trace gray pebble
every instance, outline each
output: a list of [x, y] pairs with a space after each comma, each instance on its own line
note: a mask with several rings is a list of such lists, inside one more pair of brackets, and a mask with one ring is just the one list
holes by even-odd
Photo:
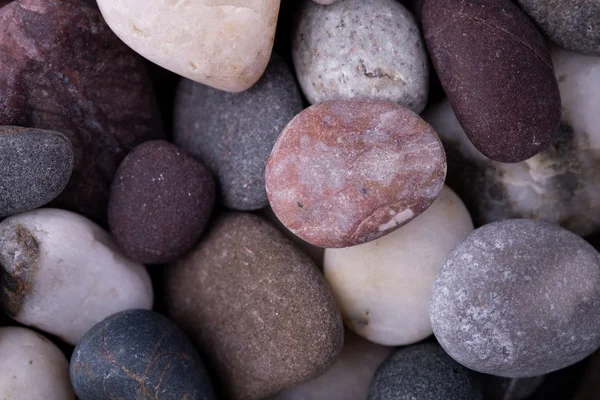
[[265, 207], [268, 203], [265, 187], [265, 171], [266, 163], [275, 141], [284, 127], [303, 107], [300, 92], [288, 67], [280, 57], [273, 55], [267, 70], [259, 82], [247, 91], [235, 94], [223, 92], [186, 79], [180, 85], [176, 98], [174, 139], [177, 144], [205, 164], [218, 178], [219, 188], [223, 203], [229, 208], [239, 210], [255, 210]]
[[425, 47], [415, 20], [409, 11], [395, 0], [340, 0], [324, 8], [308, 0], [299, 11], [298, 21], [293, 40], [293, 59], [299, 81], [305, 95], [312, 104], [327, 100], [353, 98], [366, 98], [396, 102], [418, 113], [422, 111], [427, 101], [429, 72]]
[[57, 132], [38, 129], [31, 129], [12, 126], [0, 126], [0, 218], [38, 208], [54, 199], [63, 191], [69, 180], [73, 166], [73, 153], [70, 141], [62, 134]]
[[493, 375], [518, 378], [540, 375], [564, 368], [581, 360], [600, 347], [600, 254], [582, 238], [557, 226], [542, 222], [520, 219], [492, 223], [474, 231], [450, 254], [434, 285], [430, 313], [434, 333], [442, 346], [453, 358], [470, 369]]

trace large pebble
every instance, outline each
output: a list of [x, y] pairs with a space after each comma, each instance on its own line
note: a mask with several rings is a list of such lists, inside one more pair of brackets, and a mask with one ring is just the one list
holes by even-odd
[[151, 61], [182, 76], [219, 89], [234, 92], [246, 90], [259, 80], [267, 65], [273, 44], [280, 0], [267, 0], [235, 2], [228, 2], [209, 0], [181, 1], [147, 0], [130, 0], [126, 2], [109, 0], [98, 0], [98, 5], [109, 26], [126, 44]]
[[462, 126], [477, 149], [488, 157], [500, 162], [516, 162], [526, 160], [541, 151], [551, 140], [558, 127], [560, 119], [560, 97], [550, 57], [543, 37], [526, 14], [510, 0], [485, 1], [473, 0], [426, 0], [423, 9], [423, 26], [426, 42], [437, 73]]
[[445, 102], [429, 109], [423, 116], [439, 134], [446, 148], [449, 167], [448, 184], [455, 189], [472, 211], [477, 224], [482, 224], [503, 219], [520, 217], [542, 220], [558, 224], [580, 235], [590, 234], [600, 229], [600, 125], [600, 58], [580, 55], [556, 48], [551, 52], [561, 93], [563, 107], [560, 127], [551, 145], [532, 158], [520, 163], [506, 164], [493, 161], [481, 155], [468, 140], [449, 104]]
[[538, 0], [517, 0], [521, 6], [535, 21], [543, 33], [560, 46], [571, 51], [600, 56], [600, 3], [596, 0], [578, 0], [560, 1]]
[[256, 215], [226, 214], [216, 221], [207, 235], [194, 251], [165, 271], [165, 301], [168, 313], [190, 336], [207, 358], [228, 398], [243, 400], [261, 399], [287, 388], [315, 378], [332, 365], [339, 354], [343, 343], [343, 326], [338, 308], [322, 276], [311, 260], [295, 248], [293, 244], [274, 227]]
[[49, 1], [45, 0], [17, 0], [0, 10], [0, 125], [14, 125], [54, 130], [65, 134], [72, 143], [74, 154], [74, 167], [71, 179], [65, 190], [52, 205], [76, 211], [104, 224], [111, 182], [119, 164], [128, 151], [143, 141], [163, 136], [162, 127], [151, 84], [146, 74], [142, 61], [112, 33], [97, 10], [78, 0]]
[[4, 400], [75, 400], [75, 396], [69, 380], [68, 363], [63, 353], [49, 340], [38, 333], [21, 327], [2, 327], [0, 331], [0, 397]]
[[508, 377], [529, 377], [543, 374], [566, 367], [588, 356], [600, 346], [600, 254], [582, 238], [568, 231], [551, 224], [523, 219], [516, 219], [492, 223], [476, 230], [450, 254], [434, 286], [430, 311], [433, 330], [440, 343], [451, 356], [466, 367], [489, 374]]
[[440, 346], [434, 343], [425, 343], [399, 349], [381, 365], [375, 375], [370, 388], [369, 400], [483, 400], [481, 384], [476, 374], [462, 367], [449, 357]]
[[76, 393], [80, 400], [111, 399], [156, 399], [215, 400], [214, 393], [202, 360], [185, 334], [170, 321], [164, 317], [151, 311], [138, 309], [120, 312], [105, 319], [87, 332], [75, 349], [71, 358], [70, 375]]
[[298, 78], [304, 93], [312, 104], [327, 100], [350, 98], [366, 98], [396, 102], [418, 113], [422, 111], [427, 101], [428, 83], [428, 63], [425, 47], [415, 20], [408, 10], [396, 0], [340, 0], [326, 8], [309, 1], [305, 2], [299, 13], [293, 41], [293, 58]]
[[191, 156], [171, 143], [164, 141], [150, 141], [139, 146], [126, 157], [117, 172], [112, 187], [108, 213], [111, 232], [119, 246], [127, 256], [142, 263], [155, 264], [174, 261], [192, 248], [206, 227], [214, 203], [215, 193], [215, 184], [208, 170]]
[[339, 304], [347, 327], [369, 340], [385, 345], [405, 345], [419, 341], [432, 334], [429, 312], [429, 306], [433, 284], [441, 267], [449, 253], [474, 229], [468, 212], [459, 197], [445, 186], [439, 197], [425, 212], [403, 227], [375, 241], [348, 248], [326, 250], [324, 266], [325, 277]]
[[0, 218], [37, 208], [49, 202], [58, 196], [68, 183], [73, 167], [73, 151], [69, 140], [63, 135], [57, 132], [9, 126], [0, 126]]
[[88, 219], [69, 211], [50, 209], [41, 209], [9, 217], [0, 223], [0, 262], [3, 272], [2, 284], [0, 288], [2, 305], [7, 313], [17, 321], [51, 333], [71, 344], [76, 344], [86, 331], [106, 317], [119, 311], [131, 308], [152, 308], [152, 288], [149, 276], [144, 266], [125, 258], [120, 252], [110, 235]]
[[266, 175], [266, 189], [273, 211], [286, 227], [305, 241], [323, 247], [342, 247], [355, 245], [376, 239], [406, 224], [432, 204], [442, 189], [446, 171], [445, 153], [435, 131], [414, 113], [396, 104], [383, 101], [354, 99], [327, 102], [315, 105], [303, 111], [288, 124], [279, 137], [268, 161]]
[[225, 206], [237, 210], [255, 210], [265, 207], [268, 203], [265, 187], [265, 168], [267, 160], [277, 137], [288, 122], [303, 109], [301, 96], [293, 75], [283, 60], [274, 54], [266, 72], [258, 83], [249, 90], [238, 94], [225, 93], [186, 79], [180, 84], [176, 98], [174, 139], [177, 144], [206, 164], [218, 178], [220, 195]]

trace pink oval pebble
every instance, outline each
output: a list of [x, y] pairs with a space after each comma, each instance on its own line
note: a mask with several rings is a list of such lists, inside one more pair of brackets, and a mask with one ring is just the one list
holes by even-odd
[[283, 224], [303, 240], [320, 247], [347, 247], [374, 240], [406, 224], [430, 206], [440, 193], [446, 174], [446, 157], [441, 142], [433, 129], [416, 114], [394, 103], [382, 101], [353, 99], [327, 102], [315, 105], [298, 114], [281, 133], [269, 158], [266, 171], [266, 190], [272, 209]]

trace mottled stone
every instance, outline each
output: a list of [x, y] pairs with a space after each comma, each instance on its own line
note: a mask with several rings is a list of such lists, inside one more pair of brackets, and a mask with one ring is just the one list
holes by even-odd
[[481, 379], [483, 387], [484, 400], [524, 400], [532, 396], [544, 381], [545, 376], [539, 376], [528, 378], [506, 378], [489, 375], [481, 374]]
[[438, 198], [427, 210], [403, 227], [375, 241], [343, 249], [326, 249], [324, 267], [325, 277], [340, 306], [347, 327], [367, 339], [379, 344], [398, 346], [417, 342], [424, 339], [432, 334], [429, 313], [429, 307], [433, 283], [448, 254], [474, 229], [468, 212], [459, 197], [445, 186]]
[[0, 398], [7, 400], [25, 399], [30, 400], [76, 400], [69, 378], [67, 360], [61, 351], [49, 340], [40, 334], [25, 328], [17, 327], [2, 327], [0, 331]]
[[565, 49], [581, 53], [600, 56], [600, 3], [596, 0], [517, 0], [523, 9], [534, 19], [541, 31], [553, 41]]
[[69, 211], [50, 209], [41, 209], [15, 215], [0, 222], [0, 264], [2, 271], [0, 290], [0, 300], [5, 311], [18, 322], [35, 327], [59, 337], [68, 343], [75, 344], [88, 329], [109, 315], [129, 308], [152, 308], [152, 287], [147, 271], [143, 266], [123, 257], [110, 235], [88, 219]]
[[427, 101], [429, 71], [425, 47], [415, 20], [408, 10], [396, 0], [340, 0], [326, 8], [306, 0], [298, 13], [298, 19], [293, 41], [293, 58], [299, 82], [308, 100], [313, 104], [328, 100], [352, 98], [366, 98], [396, 102], [418, 113], [422, 111]]
[[96, 325], [85, 334], [73, 352], [70, 367], [70, 374], [76, 394], [82, 400], [102, 399], [215, 400], [214, 393], [202, 360], [185, 334], [170, 321], [164, 317], [151, 311], [137, 309], [124, 311], [111, 316]]
[[523, 219], [514, 219], [489, 224], [476, 230], [450, 254], [434, 285], [430, 313], [434, 332], [441, 345], [453, 358], [470, 369], [493, 375], [516, 378], [540, 375], [566, 367], [583, 359], [600, 347], [600, 254], [582, 238], [568, 231], [551, 224]]
[[98, 4], [103, 15], [111, 29], [128, 45], [147, 59], [165, 68], [185, 77], [221, 90], [240, 92], [249, 88], [259, 80], [267, 65], [273, 44], [280, 0], [238, 0], [225, 2], [210, 0], [182, 1], [142, 0], [130, 0], [126, 2], [116, 2], [112, 0], [98, 0]]
[[355, 99], [332, 101], [315, 105], [303, 111], [288, 124], [278, 139], [268, 161], [266, 175], [266, 189], [273, 211], [285, 226], [305, 241], [321, 247], [342, 247], [355, 245], [376, 239], [406, 224], [432, 204], [442, 189], [446, 171], [445, 153], [435, 131], [414, 113], [393, 103], [381, 101]]
[[74, 169], [69, 185], [52, 205], [81, 213], [104, 224], [111, 181], [119, 164], [128, 151], [143, 141], [163, 136], [162, 127], [153, 92], [141, 60], [116, 37], [105, 24], [98, 10], [78, 0], [49, 1], [45, 0], [17, 0], [0, 10], [0, 125], [13, 125], [54, 130], [65, 134], [72, 143], [74, 154]]
[[486, 156], [500, 162], [516, 162], [528, 159], [546, 147], [557, 130], [560, 120], [560, 96], [546, 42], [529, 17], [515, 4], [510, 0], [485, 1], [479, 0], [426, 0], [423, 9], [423, 26], [425, 38], [436, 71], [462, 126], [475, 147]]
[[198, 247], [183, 259], [166, 269], [164, 280], [165, 302], [168, 314], [185, 330], [207, 358], [207, 362], [214, 371], [227, 398], [243, 400], [262, 399], [289, 387], [314, 379], [330, 367], [340, 353], [343, 342], [343, 326], [338, 308], [322, 276], [311, 260], [295, 248], [292, 243], [275, 228], [256, 215], [226, 214], [216, 221]]
[[0, 126], [0, 218], [14, 214], [35, 209], [49, 202], [58, 196], [68, 183], [73, 167], [73, 151], [69, 140], [63, 135], [57, 132], [9, 126]]
[[174, 139], [177, 144], [207, 165], [218, 179], [220, 195], [225, 206], [237, 210], [255, 210], [265, 207], [268, 203], [265, 187], [265, 168], [268, 157], [278, 136], [287, 123], [303, 108], [301, 95], [291, 71], [280, 57], [274, 55], [265, 73], [259, 82], [249, 90], [238, 94], [226, 93], [186, 79], [180, 84], [176, 98]]
[[368, 400], [483, 400], [481, 384], [476, 374], [459, 365], [446, 354], [440, 346], [434, 343], [425, 343], [399, 349], [381, 365], [372, 381]]
[[563, 108], [560, 127], [552, 144], [532, 158], [520, 163], [508, 164], [493, 161], [481, 155], [468, 140], [449, 104], [445, 102], [431, 108], [423, 115], [440, 136], [446, 148], [449, 168], [447, 182], [463, 199], [473, 214], [477, 225], [509, 218], [523, 218], [538, 219], [558, 224], [580, 235], [592, 234], [600, 229], [600, 113], [600, 58], [580, 55], [556, 48], [551, 52], [560, 88]]
[[210, 217], [215, 197], [215, 184], [208, 170], [191, 156], [171, 143], [164, 141], [149, 141], [137, 147], [123, 161], [116, 174], [111, 193], [108, 212], [111, 231], [117, 243], [126, 255], [137, 261], [148, 264], [156, 264], [174, 261], [192, 248], [204, 230]]

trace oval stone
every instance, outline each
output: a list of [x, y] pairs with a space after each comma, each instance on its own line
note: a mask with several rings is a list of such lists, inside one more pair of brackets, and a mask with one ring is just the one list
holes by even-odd
[[426, 0], [423, 9], [423, 25], [425, 40], [440, 80], [464, 130], [477, 149], [486, 156], [500, 162], [516, 162], [526, 160], [541, 151], [552, 140], [560, 121], [560, 97], [549, 53], [544, 39], [528, 16], [510, 0], [485, 1], [473, 0]]
[[96, 325], [85, 334], [75, 349], [71, 358], [70, 371], [71, 380], [78, 398], [82, 400], [103, 399], [163, 399], [214, 400], [215, 396], [202, 360], [185, 334], [168, 319], [152, 311], [135, 309], [124, 311], [111, 316]]
[[0, 218], [37, 208], [51, 201], [61, 193], [69, 181], [73, 166], [73, 152], [71, 144], [67, 137], [58, 132], [24, 128], [12, 126], [0, 126]]
[[393, 103], [373, 100], [352, 99], [326, 102], [308, 108], [295, 117], [286, 127], [278, 138], [267, 164], [266, 187], [271, 207], [282, 223], [303, 240], [321, 247], [346, 247], [374, 240], [404, 225], [430, 206], [442, 189], [446, 172], [446, 160], [442, 145], [433, 129], [413, 112]]
[[128, 259], [121, 254], [110, 235], [88, 219], [69, 211], [50, 209], [41, 209], [9, 217], [0, 223], [0, 264], [3, 273], [0, 289], [0, 299], [5, 311], [14, 319], [23, 324], [35, 327], [59, 337], [68, 343], [75, 345], [84, 333], [94, 325], [113, 313], [132, 308], [151, 308], [153, 293], [149, 276], [144, 266]]
[[299, 251], [281, 232], [254, 214], [226, 214], [217, 220], [195, 250], [165, 270], [164, 283], [165, 303], [168, 315], [185, 330], [206, 357], [210, 367], [214, 370], [226, 397], [235, 400], [258, 400], [275, 394], [284, 389], [310, 380], [325, 372], [335, 361], [343, 346], [343, 326], [338, 308], [322, 276], [310, 258]]
[[582, 238], [555, 225], [524, 219], [516, 219], [492, 223], [474, 231], [450, 254], [434, 285], [430, 313], [434, 332], [441, 345], [453, 358], [470, 369], [493, 375], [516, 378], [540, 375], [564, 368], [583, 359], [600, 347], [600, 254]]

